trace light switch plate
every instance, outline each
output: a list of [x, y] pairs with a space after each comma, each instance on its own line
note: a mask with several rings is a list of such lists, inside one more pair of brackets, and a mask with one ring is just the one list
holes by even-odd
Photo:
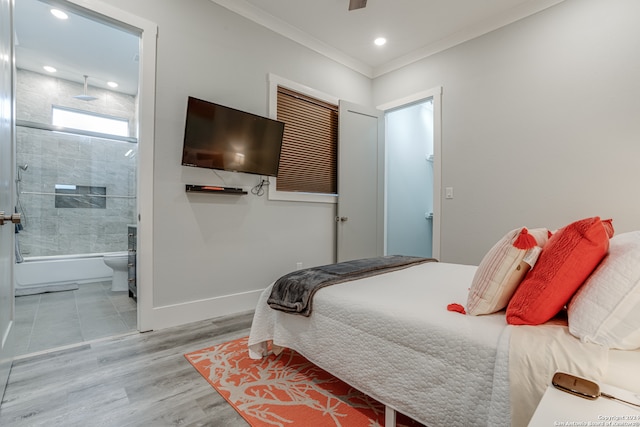
[[453, 187], [446, 187], [445, 190], [445, 198], [448, 199], [452, 199], [454, 198]]

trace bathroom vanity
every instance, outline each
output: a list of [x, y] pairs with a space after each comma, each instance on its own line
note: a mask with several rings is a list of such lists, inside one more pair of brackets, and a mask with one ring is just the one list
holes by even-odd
[[136, 270], [136, 263], [137, 241], [137, 226], [133, 225], [128, 225], [128, 261], [127, 265], [128, 269], [128, 283], [129, 297], [137, 301], [137, 293]]

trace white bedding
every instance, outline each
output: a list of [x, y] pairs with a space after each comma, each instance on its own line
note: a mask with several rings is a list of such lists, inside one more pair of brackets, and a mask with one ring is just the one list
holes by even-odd
[[465, 302], [476, 267], [443, 263], [427, 263], [399, 271], [324, 288], [315, 295], [313, 312], [309, 318], [272, 310], [266, 303], [271, 287], [264, 291], [257, 306], [249, 340], [250, 357], [259, 358], [266, 352], [268, 342], [296, 350], [317, 365], [388, 406], [429, 426], [509, 425], [508, 348], [508, 329], [501, 314], [477, 317], [446, 311], [447, 304]]
[[[552, 319], [544, 325], [511, 327], [509, 365], [509, 379], [512, 405], [511, 410], [513, 427], [526, 427], [555, 372], [562, 371], [586, 378], [601, 384], [612, 385], [640, 395], [640, 350], [627, 351], [623, 350], [610, 350], [598, 345], [582, 342], [570, 334], [566, 319]], [[636, 400], [640, 404], [640, 396]]]
[[640, 351], [606, 350], [598, 346], [583, 343], [569, 334], [567, 325], [556, 320], [540, 326], [507, 326], [504, 312], [483, 316], [466, 316], [445, 310], [449, 303], [465, 303], [470, 284], [477, 267], [443, 263], [427, 263], [383, 275], [323, 288], [315, 295], [313, 312], [309, 318], [272, 310], [266, 303], [272, 286], [264, 291], [257, 305], [249, 339], [250, 357], [259, 358], [266, 354], [268, 342], [296, 350], [314, 363], [384, 404], [429, 426], [526, 426], [554, 372], [562, 370], [629, 390], [640, 394]]

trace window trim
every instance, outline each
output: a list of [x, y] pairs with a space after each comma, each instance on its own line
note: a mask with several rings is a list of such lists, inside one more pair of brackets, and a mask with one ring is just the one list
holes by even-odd
[[97, 138], [133, 143], [138, 143], [138, 139], [134, 137], [121, 137], [113, 135], [67, 128], [64, 128], [56, 126], [24, 120], [16, 120], [16, 126], [42, 130], [70, 134], [72, 135], [85, 136], [93, 138]]
[[[335, 105], [339, 105], [339, 98], [333, 96], [270, 73], [268, 75], [268, 114], [270, 118], [277, 119], [277, 87], [281, 86], [321, 100]], [[324, 203], [337, 204], [338, 198], [338, 194], [327, 194], [300, 192], [278, 191], [276, 188], [276, 177], [269, 177], [268, 196], [269, 201], [270, 200]]]

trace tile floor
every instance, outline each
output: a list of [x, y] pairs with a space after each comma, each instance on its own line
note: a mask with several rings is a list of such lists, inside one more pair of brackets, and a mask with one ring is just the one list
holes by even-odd
[[128, 296], [128, 292], [111, 292], [111, 281], [81, 284], [78, 290], [47, 293], [15, 297], [16, 315], [15, 332], [18, 344], [16, 351], [17, 356], [125, 333], [137, 330], [137, 309], [136, 302]]

